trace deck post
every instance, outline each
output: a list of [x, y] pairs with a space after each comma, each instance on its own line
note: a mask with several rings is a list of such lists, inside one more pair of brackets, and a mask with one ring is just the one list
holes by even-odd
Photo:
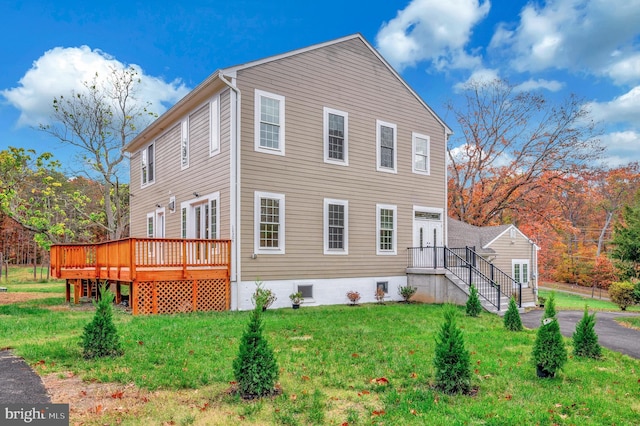
[[138, 314], [138, 310], [137, 291], [136, 281], [132, 281], [130, 285], [130, 303], [133, 311], [133, 315], [137, 315]]
[[198, 302], [197, 298], [198, 292], [198, 280], [194, 278], [193, 281], [192, 292], [193, 290], [192, 301], [192, 311], [197, 311]]
[[116, 304], [120, 304], [121, 302], [121, 285], [120, 281], [116, 281], [116, 293], [115, 302]]
[[78, 304], [79, 303], [81, 287], [81, 281], [80, 279], [76, 279], [74, 283], [74, 304]]
[[66, 281], [65, 279], [66, 286], [65, 284], [66, 289], [65, 294], [65, 299], [67, 303], [70, 302], [71, 295], [70, 294], [70, 286], [69, 279], [67, 279]]
[[157, 283], [154, 279], [154, 281], [152, 281], [152, 310], [153, 314], [157, 314], [158, 312], [158, 298], [157, 287]]

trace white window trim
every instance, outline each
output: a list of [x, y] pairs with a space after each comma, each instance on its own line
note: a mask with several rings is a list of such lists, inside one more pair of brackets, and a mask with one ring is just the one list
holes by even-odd
[[522, 265], [525, 264], [527, 265], [527, 278], [526, 282], [522, 282], [521, 278], [521, 283], [523, 287], [524, 288], [528, 287], [531, 280], [531, 275], [530, 271], [531, 271], [530, 267], [531, 267], [529, 259], [512, 259], [512, 277], [515, 282], [515, 265], [518, 264], [521, 266], [520, 274], [522, 279]]
[[[148, 144], [141, 150], [140, 157], [140, 168], [141, 188], [147, 187], [155, 182], [156, 170], [155, 154], [156, 152], [156, 143], [155, 141], [149, 144]], [[149, 167], [148, 150], [150, 146], [153, 146], [153, 157], [152, 161], [153, 167], [153, 179], [147, 179], [146, 183], [143, 178], [144, 178], [144, 174], [142, 171], [143, 167], [145, 167], [145, 160], [146, 158], [147, 176], [149, 175]]]
[[[180, 149], [180, 158], [181, 170], [189, 168], [189, 155], [190, 151], [189, 142], [189, 117], [183, 119], [181, 123]], [[182, 148], [186, 146], [186, 151]]]
[[[397, 224], [398, 220], [397, 215], [397, 205], [376, 204], [376, 255], [397, 255]], [[380, 245], [381, 241], [380, 236], [381, 227], [380, 214], [382, 209], [393, 210], [393, 239], [392, 237], [393, 250], [384, 250], [380, 249]]]
[[[430, 162], [431, 158], [430, 151], [430, 137], [426, 135], [414, 132], [412, 132], [412, 169], [413, 173], [425, 175], [430, 175]], [[418, 138], [427, 140], [427, 155], [426, 153], [427, 161], [426, 170], [416, 169], [415, 165], [416, 149], [416, 140]]]
[[[377, 162], [376, 167], [377, 171], [397, 174], [397, 125], [392, 123], [385, 122], [380, 120], [376, 120], [376, 146]], [[393, 156], [394, 168], [381, 167], [381, 126], [393, 128], [394, 132], [393, 145]]]
[[209, 122], [210, 126], [209, 131], [209, 156], [212, 157], [220, 153], [220, 96], [216, 95], [209, 103]]
[[[254, 191], [254, 254], [285, 254], [285, 194]], [[278, 248], [264, 248], [260, 247], [260, 228], [261, 204], [260, 202], [262, 198], [276, 199], [280, 201], [279, 205], [280, 221], [278, 245]]]
[[[349, 166], [348, 155], [348, 113], [346, 112], [326, 107], [323, 107], [323, 129], [324, 151], [324, 162], [330, 164], [345, 166]], [[344, 119], [344, 159], [342, 160], [333, 159], [329, 157], [329, 114], [338, 115], [342, 116]]]
[[[254, 108], [254, 148], [256, 152], [285, 156], [285, 98], [284, 96], [271, 93], [257, 89], [255, 89]], [[279, 144], [279, 148], [275, 149], [261, 146], [260, 143], [261, 104], [260, 99], [262, 97], [268, 97], [279, 101], [279, 115], [280, 121]]]
[[[181, 237], [186, 234], [186, 238], [191, 239], [196, 238], [195, 233], [195, 226], [193, 225], [195, 220], [195, 213], [193, 207], [197, 205], [201, 205], [208, 204], [210, 210], [210, 204], [212, 200], [216, 200], [217, 205], [216, 220], [217, 239], [220, 239], [220, 192], [217, 191], [212, 193], [204, 195], [181, 202], [180, 209], [181, 215], [180, 219]], [[186, 209], [186, 233], [182, 223], [182, 213], [183, 209]], [[210, 234], [207, 238], [211, 238]]]
[[[344, 200], [330, 199], [324, 198], [324, 218], [323, 222], [324, 230], [324, 255], [348, 255], [348, 232], [349, 226], [348, 201]], [[344, 249], [329, 249], [329, 214], [328, 210], [330, 204], [344, 205]]]

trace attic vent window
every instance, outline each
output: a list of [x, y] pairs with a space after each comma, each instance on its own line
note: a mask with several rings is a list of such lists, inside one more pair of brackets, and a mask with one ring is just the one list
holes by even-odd
[[510, 231], [510, 237], [511, 239], [515, 239], [516, 237], [516, 232], [515, 228], [511, 228]]

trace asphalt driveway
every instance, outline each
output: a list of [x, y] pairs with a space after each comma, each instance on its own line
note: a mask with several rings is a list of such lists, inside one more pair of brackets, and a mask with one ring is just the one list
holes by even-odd
[[52, 402], [43, 384], [41, 379], [23, 359], [14, 355], [10, 350], [0, 350], [0, 404], [18, 404], [22, 403], [35, 404], [44, 404]]
[[[640, 360], [640, 331], [621, 326], [613, 319], [621, 317], [640, 316], [634, 313], [612, 312], [597, 312], [595, 317], [596, 321], [595, 330], [598, 336], [598, 340], [601, 345], [610, 349], [630, 356]], [[577, 323], [581, 320], [584, 313], [583, 311], [557, 311], [556, 317], [559, 323], [561, 332], [565, 337], [572, 337]], [[544, 310], [537, 309], [521, 314], [522, 323], [526, 328], [535, 329], [539, 327]]]

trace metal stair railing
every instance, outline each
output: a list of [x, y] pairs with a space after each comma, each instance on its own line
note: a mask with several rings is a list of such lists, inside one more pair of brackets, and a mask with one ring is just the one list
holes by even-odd
[[508, 297], [515, 296], [519, 307], [521, 307], [522, 286], [501, 270], [480, 256], [472, 248], [422, 247], [408, 249], [408, 267], [413, 268], [446, 269], [468, 286], [472, 284], [476, 287], [480, 296], [499, 310], [501, 309], [501, 296]]

